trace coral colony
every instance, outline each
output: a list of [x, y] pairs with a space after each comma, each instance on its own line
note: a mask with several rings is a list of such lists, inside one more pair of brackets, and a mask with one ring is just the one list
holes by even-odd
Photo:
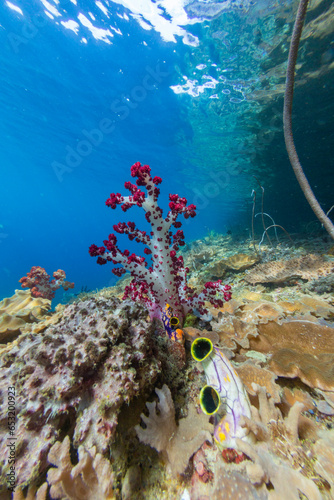
[[[89, 247], [90, 256], [98, 256], [97, 263], [102, 265], [110, 261], [114, 264], [120, 264], [124, 267], [112, 269], [115, 276], [121, 276], [128, 270], [134, 278], [130, 285], [126, 287], [123, 299], [127, 298], [144, 303], [149, 310], [151, 318], [156, 317], [160, 319], [167, 304], [169, 304], [175, 317], [179, 319], [181, 326], [187, 313], [196, 308], [200, 314], [207, 314], [204, 304], [206, 299], [215, 307], [222, 307], [223, 299], [216, 296], [219, 291], [227, 302], [231, 299], [230, 285], [222, 285], [220, 281], [206, 283], [202, 292], [197, 295], [187, 284], [186, 276], [190, 269], [184, 267], [183, 256], [177, 256], [178, 248], [184, 245], [184, 234], [180, 228], [182, 224], [177, 219], [181, 213], [186, 219], [196, 215], [196, 208], [194, 204], [187, 205], [187, 200], [176, 194], [169, 194], [169, 211], [164, 219], [163, 212], [157, 203], [160, 191], [157, 186], [163, 181], [160, 177], [152, 178], [150, 174], [151, 170], [148, 165], [142, 165], [138, 162], [131, 167], [131, 176], [137, 178], [135, 185], [130, 182], [125, 182], [125, 188], [131, 192], [130, 196], [123, 196], [119, 193], [112, 193], [105, 204], [113, 209], [119, 204], [124, 212], [134, 205], [141, 207], [146, 211], [145, 217], [151, 226], [151, 230], [149, 234], [136, 228], [134, 222], [121, 222], [113, 226], [114, 231], [119, 234], [126, 234], [130, 241], [134, 240], [145, 244], [144, 254], [151, 256], [152, 262], [150, 268], [145, 258], [125, 250], [122, 252], [117, 245], [117, 238], [113, 233], [103, 242], [105, 246], [98, 247], [94, 244]], [[139, 187], [145, 187], [147, 194], [142, 191]]]
[[66, 275], [64, 271], [60, 269], [54, 272], [53, 275], [54, 279], [50, 281], [50, 277], [44, 268], [37, 266], [33, 266], [26, 276], [22, 277], [19, 281], [21, 284], [22, 288], [27, 288], [26, 287], [31, 289], [31, 296], [36, 298], [38, 297], [45, 298], [51, 300], [55, 297], [55, 291], [61, 287], [63, 287], [65, 291], [71, 288], [74, 288], [74, 283], [66, 281]]
[[201, 337], [194, 340], [192, 344], [191, 351], [193, 358], [201, 363], [205, 373], [207, 385], [202, 390], [200, 396], [200, 404], [203, 412], [209, 415], [214, 415], [218, 416], [221, 409], [225, 415], [221, 419], [217, 418], [217, 424], [214, 430], [214, 437], [217, 444], [225, 448], [237, 448], [236, 439], [248, 439], [249, 430], [239, 424], [242, 417], [251, 418], [251, 411], [249, 399], [245, 389], [237, 373], [228, 359], [221, 350], [213, 346], [211, 340]]

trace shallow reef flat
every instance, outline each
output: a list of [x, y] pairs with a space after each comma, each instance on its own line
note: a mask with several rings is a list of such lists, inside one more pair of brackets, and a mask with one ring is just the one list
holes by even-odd
[[[261, 247], [241, 238], [212, 234], [187, 246], [182, 253], [190, 272], [189, 285], [195, 289], [209, 279], [224, 279], [232, 288], [232, 299], [217, 309], [207, 305], [209, 312], [205, 317], [189, 313], [184, 323], [185, 351], [168, 338], [160, 320], [150, 321], [146, 308], [121, 297], [129, 279], [127, 274], [113, 287], [85, 293], [50, 313], [51, 301], [32, 299], [27, 292], [18, 291], [0, 303], [0, 399], [1, 499], [137, 499], [192, 500], [241, 498], [254, 499], [334, 499], [334, 341], [333, 250], [331, 244], [321, 239], [296, 238], [293, 245], [286, 240]], [[205, 384], [203, 368], [190, 355], [191, 342], [200, 337], [208, 338], [229, 359], [247, 392], [252, 416], [242, 418], [241, 424], [252, 439], [238, 440], [237, 449], [224, 448], [213, 439], [215, 420], [200, 409], [199, 393]], [[15, 387], [15, 471], [17, 478], [15, 493], [8, 491], [10, 449], [8, 445], [8, 387]]]

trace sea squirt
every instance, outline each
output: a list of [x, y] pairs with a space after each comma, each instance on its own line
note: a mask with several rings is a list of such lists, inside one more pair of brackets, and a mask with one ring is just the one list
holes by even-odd
[[251, 418], [251, 412], [250, 403], [245, 389], [238, 375], [230, 362], [221, 350], [213, 345], [210, 339], [201, 337], [194, 340], [191, 347], [191, 351], [193, 358], [201, 363], [205, 372], [207, 385], [201, 389], [200, 398], [200, 402], [203, 412], [210, 415], [215, 415], [215, 421], [214, 438], [217, 444], [224, 448], [237, 448], [236, 439], [248, 440], [249, 432], [246, 428], [240, 425], [241, 416]]

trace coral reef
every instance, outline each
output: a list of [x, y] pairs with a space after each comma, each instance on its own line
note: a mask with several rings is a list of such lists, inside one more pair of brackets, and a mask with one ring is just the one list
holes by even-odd
[[329, 293], [334, 291], [334, 274], [328, 274], [330, 275], [322, 276], [319, 278], [311, 280], [310, 282], [305, 285], [304, 285], [306, 290], [313, 291], [319, 294]]
[[[151, 170], [147, 164], [143, 166], [138, 162], [131, 167], [131, 176], [137, 178], [135, 185], [130, 182], [125, 182], [125, 188], [129, 190], [132, 195], [125, 197], [118, 193], [112, 193], [105, 204], [113, 209], [120, 204], [124, 212], [134, 205], [144, 209], [146, 221], [151, 225], [150, 235], [137, 229], [134, 222], [122, 223], [112, 226], [118, 234], [125, 234], [132, 240], [145, 244], [144, 253], [152, 258], [152, 266], [148, 267], [145, 257], [140, 257], [134, 254], [130, 254], [129, 250], [122, 251], [118, 248], [116, 234], [110, 234], [102, 247], [98, 247], [94, 244], [89, 247], [90, 256], [98, 256], [97, 263], [102, 265], [110, 261], [114, 264], [121, 264], [123, 268], [114, 268], [113, 273], [120, 277], [128, 270], [133, 278], [132, 282], [125, 289], [124, 299], [129, 297], [146, 305], [152, 318], [159, 318], [168, 303], [173, 311], [174, 316], [178, 318], [181, 326], [187, 313], [196, 308], [202, 315], [207, 312], [204, 303], [206, 299], [216, 307], [223, 306], [223, 300], [229, 300], [231, 296], [229, 285], [223, 286], [220, 281], [206, 283], [202, 292], [197, 295], [187, 284], [186, 277], [189, 269], [184, 266], [182, 255], [176, 256], [180, 246], [184, 246], [184, 236], [183, 231], [179, 229], [182, 223], [176, 220], [182, 213], [186, 219], [196, 215], [196, 205], [187, 205], [187, 200], [176, 194], [169, 194], [169, 211], [166, 218], [162, 218], [162, 211], [157, 202], [160, 191], [157, 186], [163, 181], [160, 177], [152, 178], [150, 174]], [[146, 189], [147, 195], [139, 189], [140, 185]], [[176, 233], [171, 232], [172, 227], [177, 229]]]
[[251, 267], [257, 263], [259, 261], [259, 257], [257, 255], [253, 255], [241, 253], [239, 253], [229, 257], [229, 258], [225, 260], [225, 263], [226, 267], [236, 271], [242, 271]]
[[329, 326], [306, 321], [289, 321], [285, 320], [280, 325], [274, 322], [258, 325], [259, 336], [250, 340], [250, 346], [258, 351], [272, 354], [270, 365], [271, 370], [278, 375], [284, 377], [298, 377], [305, 383], [311, 387], [315, 387], [326, 390], [334, 390], [334, 373], [333, 369], [334, 361], [334, 329]]
[[22, 277], [19, 281], [21, 284], [22, 288], [30, 288], [31, 292], [31, 296], [35, 298], [40, 297], [51, 300], [55, 297], [55, 291], [62, 286], [65, 291], [69, 289], [74, 288], [74, 284], [66, 280], [66, 275], [64, 271], [60, 269], [53, 273], [53, 279], [51, 279], [45, 269], [39, 266], [33, 266], [26, 276]]
[[[260, 407], [258, 412], [254, 407], [252, 421], [244, 417], [244, 423], [255, 435], [259, 439], [255, 445], [238, 439], [239, 449], [252, 460], [252, 464], [247, 463], [246, 468], [248, 476], [252, 483], [259, 485], [263, 483], [273, 485], [274, 491], [270, 491], [267, 498], [277, 500], [284, 498], [294, 500], [299, 500], [299, 490], [310, 500], [321, 500], [321, 495], [314, 482], [290, 466], [308, 460], [307, 450], [301, 446], [298, 439], [300, 414], [303, 409], [303, 403], [296, 402], [291, 409], [287, 418], [283, 419], [281, 413], [267, 397], [266, 391], [258, 386], [253, 388], [258, 391]], [[277, 441], [270, 437], [280, 437]]]
[[260, 367], [255, 365], [249, 359], [247, 361], [237, 366], [236, 370], [242, 382], [246, 388], [249, 395], [254, 396], [257, 394], [253, 387], [253, 384], [260, 384], [266, 388], [267, 394], [269, 394], [272, 399], [273, 403], [279, 403], [281, 399], [280, 396], [280, 387], [275, 382], [277, 376], [271, 371]]

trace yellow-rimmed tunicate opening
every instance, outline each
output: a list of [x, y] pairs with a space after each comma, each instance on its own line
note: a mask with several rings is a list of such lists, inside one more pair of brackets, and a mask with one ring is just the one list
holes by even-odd
[[220, 397], [218, 392], [211, 386], [208, 385], [203, 387], [200, 393], [200, 405], [203, 412], [208, 415], [212, 415], [216, 413], [220, 406]]
[[170, 325], [174, 328], [179, 324], [179, 319], [176, 317], [171, 317], [170, 321]]
[[196, 361], [202, 361], [209, 356], [213, 349], [213, 346], [212, 341], [206, 338], [200, 337], [193, 341], [191, 348], [191, 353], [193, 357]]

